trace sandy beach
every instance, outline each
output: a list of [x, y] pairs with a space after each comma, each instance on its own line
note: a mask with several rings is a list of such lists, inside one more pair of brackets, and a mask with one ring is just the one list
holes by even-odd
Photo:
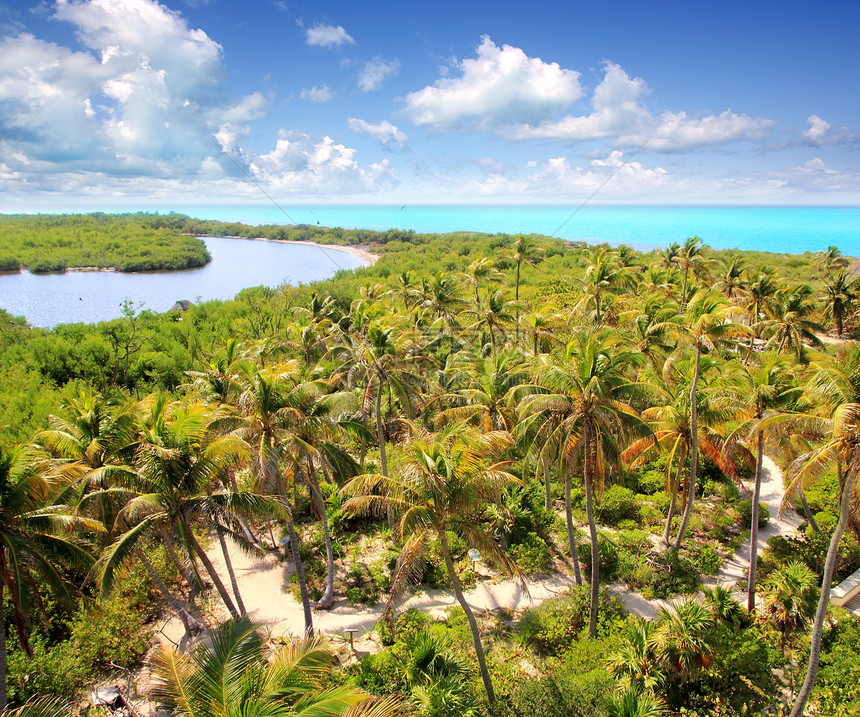
[[362, 260], [368, 265], [372, 265], [376, 263], [380, 257], [360, 247], [331, 244], [324, 244], [308, 241], [299, 241], [272, 239], [264, 237], [257, 237], [253, 239], [277, 243], [317, 247], [325, 251], [333, 250], [340, 251], [350, 254]]

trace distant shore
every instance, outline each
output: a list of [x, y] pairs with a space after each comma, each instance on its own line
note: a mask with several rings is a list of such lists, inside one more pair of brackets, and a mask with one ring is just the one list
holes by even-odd
[[[251, 239], [255, 241], [265, 241], [273, 243], [308, 246], [315, 247], [325, 250], [333, 250], [342, 251], [350, 254], [360, 259], [369, 265], [373, 265], [379, 260], [380, 256], [372, 253], [361, 247], [335, 244], [322, 244], [310, 241], [298, 241], [292, 240], [274, 239], [266, 237], [252, 237]], [[232, 238], [237, 239], [246, 237], [226, 236], [223, 238]], [[205, 235], [199, 238], [206, 239]]]

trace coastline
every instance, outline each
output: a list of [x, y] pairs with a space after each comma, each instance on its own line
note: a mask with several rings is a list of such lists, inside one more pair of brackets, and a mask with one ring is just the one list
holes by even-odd
[[325, 250], [333, 250], [342, 251], [356, 257], [365, 262], [368, 266], [372, 266], [380, 259], [380, 255], [374, 254], [360, 247], [332, 244], [322, 244], [310, 241], [301, 241], [278, 239], [273, 239], [265, 237], [254, 237], [253, 240], [257, 240], [290, 245], [299, 245], [315, 247]]

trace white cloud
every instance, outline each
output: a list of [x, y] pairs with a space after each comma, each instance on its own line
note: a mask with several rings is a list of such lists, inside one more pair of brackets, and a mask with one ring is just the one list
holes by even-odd
[[348, 118], [348, 127], [357, 134], [369, 136], [378, 140], [386, 149], [390, 149], [392, 144], [396, 144], [400, 149], [405, 148], [408, 138], [406, 134], [391, 123], [387, 121], [383, 121], [377, 124], [373, 124], [361, 119], [355, 118]]
[[319, 23], [306, 30], [306, 41], [309, 46], [324, 47], [331, 48], [340, 46], [344, 44], [355, 44], [355, 40], [350, 36], [342, 26], [336, 26]]
[[826, 121], [817, 115], [813, 114], [807, 119], [808, 127], [802, 134], [805, 143], [814, 146], [844, 144], [855, 144], [860, 143], [860, 132], [853, 131], [844, 126], [835, 131], [832, 131], [832, 124]]
[[336, 142], [328, 136], [321, 139], [299, 132], [283, 132], [274, 149], [262, 156], [246, 152], [244, 157], [254, 178], [263, 182], [274, 191], [285, 190], [310, 193], [351, 192], [374, 191], [395, 185], [398, 181], [387, 159], [366, 169], [361, 168], [355, 158], [356, 150]]
[[322, 85], [321, 87], [314, 86], [313, 88], [303, 90], [300, 94], [300, 98], [315, 103], [325, 103], [334, 99], [336, 95], [334, 91], [326, 85]]
[[547, 63], [539, 58], [529, 58], [521, 49], [506, 45], [498, 48], [488, 36], [484, 36], [474, 59], [466, 59], [456, 65], [461, 75], [454, 78], [443, 77], [434, 84], [406, 96], [405, 113], [414, 124], [441, 127], [454, 127], [470, 123], [487, 128], [509, 125], [514, 122], [541, 122], [551, 117], [580, 97], [579, 72], [563, 69], [556, 63]]
[[655, 119], [641, 99], [650, 91], [642, 78], [631, 78], [618, 64], [606, 63], [604, 78], [596, 88], [592, 100], [593, 112], [584, 116], [567, 116], [557, 121], [548, 121], [536, 126], [523, 125], [506, 128], [504, 134], [513, 139], [552, 139], [572, 141], [581, 141], [610, 138], [623, 146], [640, 145], [644, 143], [649, 150], [668, 152], [684, 151], [706, 146], [737, 141], [764, 139], [775, 125], [774, 121], [726, 111], [719, 115], [690, 119], [685, 112], [667, 112]]
[[400, 68], [400, 63], [399, 59], [386, 60], [378, 56], [365, 64], [358, 76], [358, 86], [363, 92], [367, 92], [379, 89], [386, 79], [397, 74]]

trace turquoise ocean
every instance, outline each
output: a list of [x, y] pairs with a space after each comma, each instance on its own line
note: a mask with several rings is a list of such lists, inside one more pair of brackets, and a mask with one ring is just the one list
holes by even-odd
[[840, 207], [795, 206], [791, 207], [671, 206], [622, 206], [588, 205], [579, 210], [570, 206], [509, 205], [505, 206], [408, 204], [401, 206], [371, 205], [283, 205], [279, 207], [268, 205], [179, 206], [159, 208], [163, 212], [176, 211], [198, 218], [240, 222], [250, 224], [306, 224], [333, 227], [385, 230], [394, 228], [426, 233], [469, 231], [493, 233], [534, 233], [590, 243], [626, 244], [641, 250], [663, 247], [693, 235], [699, 236], [705, 244], [721, 249], [735, 248], [780, 253], [816, 252], [836, 245], [846, 256], [860, 256], [860, 206]]

